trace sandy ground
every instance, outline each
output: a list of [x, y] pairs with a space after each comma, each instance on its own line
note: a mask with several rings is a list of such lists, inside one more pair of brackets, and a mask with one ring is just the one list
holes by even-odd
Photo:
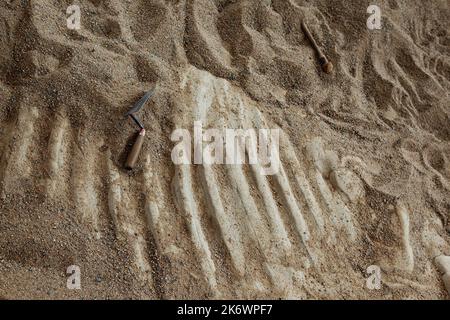
[[[109, 0], [74, 1], [81, 6], [81, 30], [68, 30], [66, 9], [73, 1], [40, 0], [0, 1], [0, 297], [8, 299], [101, 298], [163, 298], [426, 299], [447, 299], [450, 286], [450, 167], [450, 10], [448, 0], [418, 1], [403, 0], [376, 1], [382, 12], [382, 30], [369, 30], [366, 26], [368, 1], [286, 0]], [[171, 160], [171, 132], [178, 127], [192, 130], [194, 120], [202, 120], [205, 128], [281, 128], [280, 169], [277, 175], [261, 176], [255, 165], [174, 165]], [[155, 95], [139, 115], [149, 132], [136, 170], [124, 171], [123, 163], [137, 128], [122, 116], [143, 93], [157, 84]], [[330, 76], [322, 72], [300, 25], [303, 19], [336, 68]], [[366, 285], [367, 268], [373, 264], [381, 268], [381, 289], [369, 290]], [[81, 268], [81, 290], [68, 290], [66, 269], [73, 264]]]

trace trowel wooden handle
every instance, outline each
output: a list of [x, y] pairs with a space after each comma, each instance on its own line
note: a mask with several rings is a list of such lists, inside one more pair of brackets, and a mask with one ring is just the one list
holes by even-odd
[[126, 169], [130, 170], [134, 168], [138, 159], [140, 153], [142, 148], [145, 136], [145, 129], [142, 129], [139, 133], [139, 134], [134, 144], [130, 153], [129, 154], [125, 165]]

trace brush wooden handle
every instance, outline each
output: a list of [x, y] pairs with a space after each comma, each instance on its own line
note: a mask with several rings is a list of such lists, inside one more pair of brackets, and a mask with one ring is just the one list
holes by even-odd
[[324, 55], [319, 47], [316, 42], [305, 22], [302, 21], [301, 26], [309, 41], [319, 57], [324, 57]]
[[301, 25], [303, 30], [312, 46], [316, 53], [319, 59], [319, 62], [321, 66], [323, 71], [326, 73], [331, 73], [333, 69], [333, 65], [332, 64], [327, 58], [320, 48], [317, 44], [314, 38], [308, 28], [305, 22], [302, 22]]
[[131, 170], [135, 167], [136, 164], [143, 145], [144, 140], [146, 131], [144, 130], [146, 129], [142, 129], [139, 133], [139, 134], [129, 154], [125, 165], [126, 169]]

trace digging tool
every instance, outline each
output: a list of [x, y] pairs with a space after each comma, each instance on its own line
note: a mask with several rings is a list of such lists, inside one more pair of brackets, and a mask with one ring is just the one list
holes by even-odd
[[333, 68], [333, 66], [331, 62], [329, 62], [329, 61], [325, 55], [319, 47], [316, 42], [309, 30], [305, 22], [302, 22], [301, 25], [303, 30], [318, 56], [320, 65], [321, 65], [323, 71], [328, 74], [332, 72]]
[[137, 113], [145, 104], [149, 100], [153, 94], [155, 90], [150, 90], [134, 105], [132, 109], [125, 114], [125, 117], [129, 117], [136, 123], [139, 128], [139, 133], [129, 154], [126, 161], [125, 166], [126, 169], [131, 170], [135, 167], [137, 161], [142, 148], [146, 131], [143, 125], [140, 120], [136, 117], [135, 113]]

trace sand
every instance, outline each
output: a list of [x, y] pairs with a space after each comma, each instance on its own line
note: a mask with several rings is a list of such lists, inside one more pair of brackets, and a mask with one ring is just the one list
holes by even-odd
[[[377, 1], [382, 13], [382, 30], [369, 30], [366, 25], [370, 1], [232, 0], [75, 1], [81, 8], [81, 30], [68, 30], [66, 9], [73, 1], [39, 0], [8, 0], [0, 2], [0, 297], [7, 299], [130, 299], [219, 298], [324, 299], [448, 299], [448, 268], [442, 266], [450, 254], [450, 64], [449, 3], [445, 0], [421, 1], [401, 0]], [[171, 133], [178, 128], [192, 129], [195, 120], [203, 121], [205, 128], [281, 128], [280, 150], [281, 169], [276, 175], [261, 176], [256, 165], [173, 165]], [[139, 114], [148, 132], [137, 168], [129, 173], [122, 167], [137, 129], [123, 114], [149, 89], [156, 85], [155, 95]], [[323, 73], [300, 25], [303, 18], [335, 68], [330, 75]], [[81, 269], [81, 290], [68, 290], [66, 269], [73, 264]], [[372, 266], [381, 270], [381, 281], [378, 291], [367, 288]]]

